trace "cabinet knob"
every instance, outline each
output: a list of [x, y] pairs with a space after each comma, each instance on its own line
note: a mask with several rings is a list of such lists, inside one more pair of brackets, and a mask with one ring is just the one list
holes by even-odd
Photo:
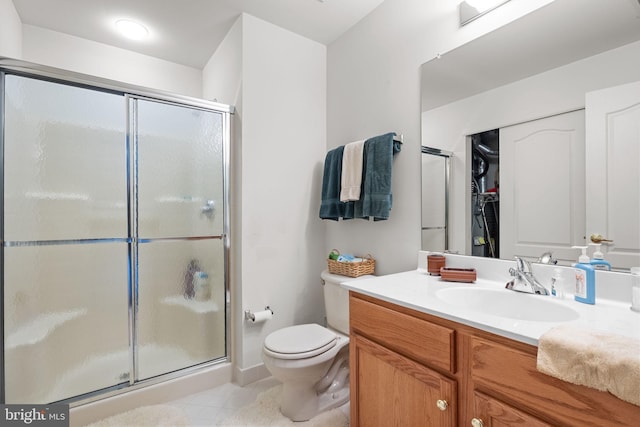
[[448, 404], [446, 400], [440, 400], [442, 399], [438, 400], [437, 400], [436, 404], [439, 410], [444, 411], [448, 408]]
[[483, 427], [483, 422], [482, 420], [477, 418], [473, 418], [471, 421], [471, 423], [472, 427]]

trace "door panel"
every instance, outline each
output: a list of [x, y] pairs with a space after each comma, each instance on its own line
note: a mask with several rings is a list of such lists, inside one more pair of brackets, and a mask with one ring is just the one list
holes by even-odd
[[225, 292], [224, 277], [223, 206], [224, 183], [223, 176], [222, 114], [160, 102], [135, 98], [130, 101], [135, 115], [137, 202], [137, 267], [138, 271], [137, 318], [137, 381], [225, 356]]
[[588, 93], [586, 97], [586, 172], [586, 207], [586, 226], [587, 238], [593, 234], [600, 234], [613, 242], [602, 245], [602, 252], [613, 267], [626, 268], [640, 265], [640, 82], [624, 85]]
[[[138, 331], [138, 379], [143, 379], [225, 356], [225, 311], [224, 254], [222, 239], [204, 239], [200, 240], [175, 240], [144, 242], [139, 245]], [[201, 277], [198, 272], [206, 273]]]
[[[356, 343], [349, 350], [355, 352], [355, 365], [358, 371], [351, 374], [357, 376], [356, 396], [352, 396], [352, 403], [355, 407], [357, 419], [356, 425], [371, 427], [379, 426], [416, 427], [428, 426], [440, 427], [456, 425], [457, 409], [457, 386], [455, 381], [441, 375], [403, 356], [358, 335], [351, 335]], [[447, 402], [445, 409], [439, 409], [438, 400]]]
[[4, 239], [8, 241], [34, 241], [87, 239], [127, 237], [127, 201], [124, 96], [18, 76], [8, 75], [5, 80], [5, 89], [4, 194]]
[[555, 258], [569, 262], [575, 261], [578, 254], [571, 246], [584, 244], [585, 217], [584, 186], [584, 109], [500, 129], [500, 160], [501, 186], [500, 190], [502, 218], [500, 226], [500, 236], [501, 258], [509, 259], [516, 255], [537, 258], [545, 251], [552, 250]]
[[124, 242], [108, 243], [4, 247], [4, 342], [7, 403], [49, 403], [118, 384], [127, 381], [130, 363], [128, 335], [128, 244]]
[[141, 238], [210, 236], [223, 234], [223, 186], [222, 114], [147, 100], [133, 100], [137, 102], [138, 188], [139, 234]]

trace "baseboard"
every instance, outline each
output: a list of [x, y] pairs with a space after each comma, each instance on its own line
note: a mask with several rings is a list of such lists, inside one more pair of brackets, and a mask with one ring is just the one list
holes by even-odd
[[271, 376], [271, 374], [268, 370], [264, 364], [259, 364], [252, 367], [243, 369], [235, 366], [233, 372], [233, 377], [232, 381], [240, 386], [244, 386], [248, 384], [252, 383]]

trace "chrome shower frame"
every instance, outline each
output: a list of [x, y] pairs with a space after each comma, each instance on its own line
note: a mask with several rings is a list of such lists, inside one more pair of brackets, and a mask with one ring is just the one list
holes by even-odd
[[[140, 381], [135, 380], [137, 368], [135, 344], [136, 340], [135, 323], [137, 279], [133, 268], [129, 267], [129, 302], [128, 306], [129, 324], [129, 350], [135, 353], [130, 356], [130, 376], [128, 384], [120, 384], [101, 390], [90, 392], [79, 397], [60, 401], [75, 407], [160, 383], [204, 370], [212, 366], [231, 361], [231, 312], [229, 266], [230, 248], [230, 151], [232, 132], [231, 115], [235, 113], [235, 108], [229, 105], [134, 85], [0, 56], [0, 93], [3, 93], [5, 78], [7, 74], [38, 78], [38, 79], [122, 95], [126, 100], [126, 109], [127, 131], [126, 138], [127, 156], [133, 156], [130, 128], [132, 117], [129, 99], [145, 99], [209, 111], [222, 114], [223, 202], [223, 232], [219, 237], [223, 243], [225, 304], [225, 356], [194, 366]], [[4, 116], [5, 110], [4, 97], [0, 97], [0, 271], [4, 271], [4, 248], [12, 243], [4, 241], [4, 141], [5, 127]], [[0, 346], [0, 404], [6, 403], [5, 384], [4, 331], [4, 318], [0, 315]], [[128, 198], [132, 199], [133, 172], [132, 166], [135, 160], [127, 157], [129, 166], [127, 170]], [[135, 201], [128, 212], [129, 230], [135, 229]], [[4, 308], [4, 275], [0, 274], [0, 305]], [[135, 261], [135, 254], [130, 254], [130, 261]], [[130, 241], [130, 252], [133, 246]]]
[[[444, 174], [445, 184], [444, 193], [445, 197], [444, 216], [444, 251], [449, 251], [449, 226], [450, 196], [451, 174], [451, 159], [453, 156], [453, 152], [422, 145], [421, 148], [421, 153], [423, 154], [436, 156], [444, 159]], [[429, 229], [428, 227], [422, 227], [422, 230]]]

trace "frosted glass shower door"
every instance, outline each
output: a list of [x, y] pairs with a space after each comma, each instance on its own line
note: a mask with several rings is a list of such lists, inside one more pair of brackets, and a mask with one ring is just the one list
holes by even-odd
[[3, 193], [2, 253], [4, 257], [2, 267], [4, 338], [4, 379], [6, 403], [49, 403], [127, 382], [130, 364], [128, 314], [129, 253], [126, 170], [125, 96], [15, 75], [4, 75]]
[[136, 346], [137, 379], [141, 380], [225, 356], [225, 299], [226, 293], [224, 277], [224, 199], [223, 114], [148, 99], [131, 98], [130, 107], [136, 123], [135, 129], [137, 197], [137, 260], [138, 276]]

